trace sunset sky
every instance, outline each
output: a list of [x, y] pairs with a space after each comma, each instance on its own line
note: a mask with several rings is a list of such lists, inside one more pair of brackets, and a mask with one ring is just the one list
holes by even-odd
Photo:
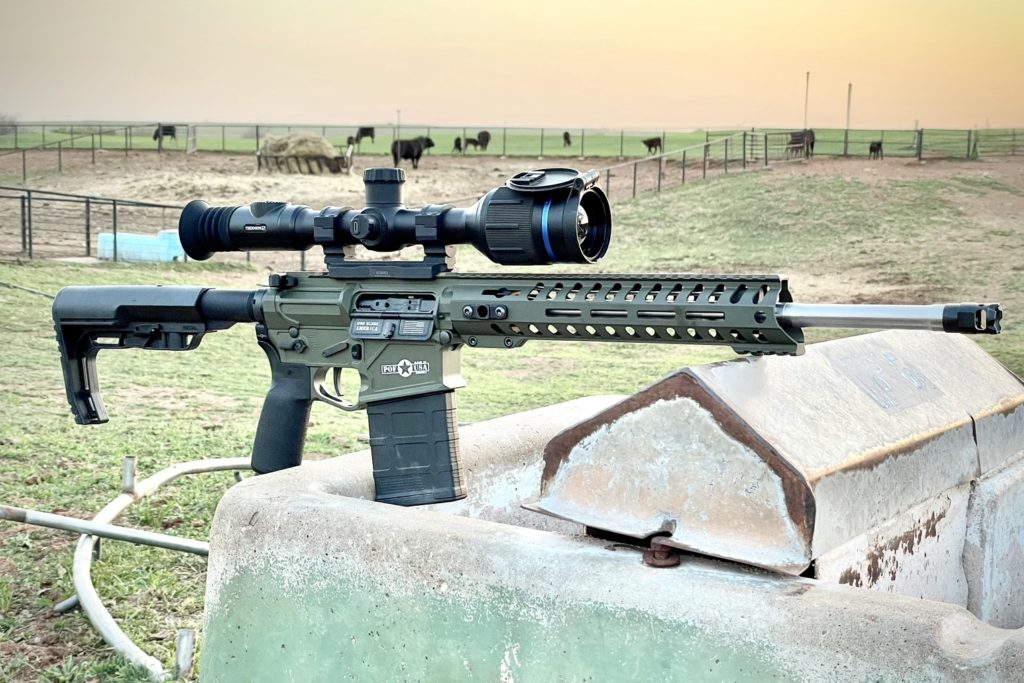
[[330, 123], [347, 124], [393, 122], [399, 109], [404, 124], [641, 128], [769, 126], [800, 127], [803, 121], [805, 72], [810, 71], [809, 125], [840, 128], [845, 120], [847, 82], [854, 82], [852, 127], [956, 127], [1024, 125], [1024, 0], [862, 0], [858, 2], [729, 0], [702, 2], [505, 0], [262, 1], [257, 0], [0, 0], [0, 113], [26, 120], [102, 120]]

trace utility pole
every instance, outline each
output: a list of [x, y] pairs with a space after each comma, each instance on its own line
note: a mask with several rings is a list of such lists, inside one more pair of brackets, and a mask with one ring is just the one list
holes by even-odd
[[804, 122], [803, 127], [806, 131], [808, 127], [808, 109], [809, 87], [810, 71], [806, 72], [805, 97], [804, 118]]
[[848, 84], [848, 95], [846, 119], [846, 128], [844, 134], [844, 156], [848, 156], [848, 139], [850, 126], [852, 95], [852, 82]]

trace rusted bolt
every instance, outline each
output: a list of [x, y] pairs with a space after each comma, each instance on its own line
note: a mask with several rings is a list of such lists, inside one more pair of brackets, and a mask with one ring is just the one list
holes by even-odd
[[644, 551], [643, 558], [644, 564], [651, 567], [661, 568], [678, 566], [681, 560], [680, 555], [675, 549], [668, 547], [659, 545], [655, 545]]

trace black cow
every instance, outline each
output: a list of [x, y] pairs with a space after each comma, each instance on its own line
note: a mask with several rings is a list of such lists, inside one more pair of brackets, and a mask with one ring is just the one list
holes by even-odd
[[467, 137], [464, 142], [464, 147], [467, 152], [472, 145], [477, 150], [480, 146], [480, 142], [476, 139]]
[[454, 141], [453, 153], [462, 153], [463, 149], [462, 142], [460, 137], [456, 137]]
[[803, 156], [808, 158], [813, 156], [815, 143], [815, 133], [813, 129], [808, 129], [800, 131], [794, 131], [789, 133], [789, 141], [786, 148], [787, 157]]
[[424, 150], [431, 148], [435, 146], [434, 142], [428, 137], [421, 136], [411, 140], [396, 140], [392, 143], [391, 152], [393, 158], [394, 166], [398, 168], [400, 159], [407, 159], [412, 161], [412, 165], [414, 169], [418, 168], [419, 161], [423, 154]]
[[563, 147], [571, 147], [572, 143], [571, 136], [569, 131], [564, 131], [562, 136], [563, 142]]
[[883, 141], [874, 141], [869, 144], [869, 159], [884, 159], [883, 145]]
[[487, 130], [483, 130], [478, 133], [477, 138], [481, 151], [486, 151], [488, 146], [491, 139], [491, 135]]
[[362, 139], [367, 137], [371, 138], [371, 142], [375, 142], [375, 127], [358, 127], [355, 137], [355, 143], [360, 144]]
[[176, 141], [176, 126], [172, 125], [166, 125], [158, 124], [152, 136], [153, 141], [157, 141], [165, 137], [168, 137]]
[[662, 148], [662, 141], [660, 137], [654, 137], [643, 140], [642, 142], [646, 147], [648, 155], [649, 154], [659, 153]]

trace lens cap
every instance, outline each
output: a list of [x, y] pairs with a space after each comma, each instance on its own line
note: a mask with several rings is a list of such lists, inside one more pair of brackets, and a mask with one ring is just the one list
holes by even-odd
[[507, 181], [506, 186], [512, 189], [523, 192], [549, 192], [557, 189], [583, 186], [579, 179], [581, 175], [576, 169], [560, 168], [552, 168], [520, 172]]

